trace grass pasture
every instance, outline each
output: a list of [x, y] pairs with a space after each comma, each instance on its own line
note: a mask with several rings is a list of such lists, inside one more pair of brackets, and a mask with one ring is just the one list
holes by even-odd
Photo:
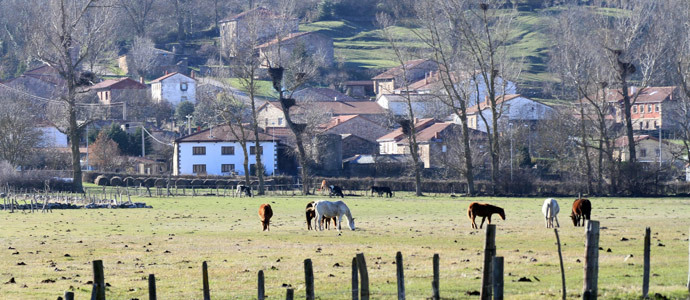
[[[208, 260], [211, 291], [213, 299], [251, 299], [256, 297], [256, 273], [264, 269], [268, 299], [284, 298], [284, 284], [293, 286], [297, 297], [304, 296], [303, 260], [311, 257], [314, 267], [316, 294], [319, 299], [349, 299], [351, 257], [360, 251], [366, 255], [373, 299], [394, 299], [396, 288], [394, 259], [396, 251], [403, 252], [408, 299], [424, 299], [431, 295], [432, 255], [440, 253], [441, 295], [444, 299], [479, 299], [465, 294], [480, 289], [484, 231], [472, 231], [466, 216], [467, 205], [472, 201], [489, 202], [506, 208], [507, 220], [497, 220], [497, 254], [505, 257], [505, 293], [507, 299], [556, 299], [560, 294], [560, 274], [553, 231], [545, 228], [541, 210], [542, 198], [486, 198], [410, 197], [403, 194], [390, 199], [362, 197], [345, 198], [356, 220], [357, 231], [344, 230], [340, 237], [336, 231], [310, 232], [305, 230], [304, 205], [321, 197], [275, 197], [231, 198], [213, 197], [141, 198], [154, 209], [107, 210], [68, 210], [42, 214], [0, 212], [0, 283], [15, 277], [16, 284], [0, 284], [0, 292], [3, 299], [54, 299], [72, 287], [78, 300], [90, 296], [91, 260], [104, 260], [108, 299], [147, 299], [147, 274], [156, 274], [159, 299], [201, 299], [201, 263]], [[659, 293], [672, 298], [685, 298], [688, 263], [688, 236], [690, 200], [674, 198], [652, 199], [593, 198], [593, 219], [602, 221], [599, 286], [601, 299], [638, 299], [641, 292], [643, 236], [645, 226], [653, 228], [650, 294]], [[582, 284], [584, 253], [584, 228], [574, 228], [566, 213], [561, 212], [560, 221], [569, 299], [579, 298]], [[261, 203], [271, 203], [274, 213], [270, 232], [262, 232], [256, 211]], [[561, 209], [567, 211], [574, 199], [560, 199]], [[517, 282], [520, 277], [528, 278], [533, 282]]]

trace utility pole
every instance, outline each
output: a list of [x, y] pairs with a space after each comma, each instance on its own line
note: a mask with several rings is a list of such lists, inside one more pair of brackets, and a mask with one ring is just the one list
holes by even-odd
[[146, 132], [142, 123], [141, 130], [142, 128], [141, 133], [142, 141], [141, 139], [142, 145], [142, 158], [145, 157], [145, 134]]
[[188, 136], [189, 135], [191, 135], [191, 120], [193, 116], [191, 115], [186, 115], [187, 121]]
[[510, 137], [510, 175], [511, 183], [513, 180], [513, 124], [511, 123], [509, 123]]

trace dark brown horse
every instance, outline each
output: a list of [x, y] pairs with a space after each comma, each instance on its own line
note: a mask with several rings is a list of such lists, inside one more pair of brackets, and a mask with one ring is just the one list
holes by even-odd
[[585, 226], [585, 220], [590, 220], [591, 212], [591, 202], [587, 199], [578, 199], [574, 201], [571, 214], [571, 218], [573, 222], [574, 226], [578, 227], [579, 226]]
[[269, 224], [270, 226], [270, 220], [273, 214], [271, 206], [268, 204], [262, 204], [259, 209], [258, 214], [261, 220], [262, 225], [263, 227], [263, 231], [270, 231]]
[[468, 216], [471, 221], [473, 230], [478, 228], [474, 219], [478, 216], [482, 217], [482, 221], [479, 228], [482, 228], [484, 222], [488, 217], [488, 224], [491, 224], [491, 214], [498, 214], [505, 221], [505, 216], [504, 209], [493, 205], [482, 203], [474, 202], [469, 205], [468, 210]]

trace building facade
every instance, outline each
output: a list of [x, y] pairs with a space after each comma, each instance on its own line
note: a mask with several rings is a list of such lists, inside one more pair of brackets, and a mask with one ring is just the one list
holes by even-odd
[[182, 102], [189, 101], [195, 104], [196, 100], [196, 80], [193, 78], [180, 73], [170, 73], [151, 82], [151, 96], [153, 100], [158, 102], [165, 101], [169, 102], [174, 106]]

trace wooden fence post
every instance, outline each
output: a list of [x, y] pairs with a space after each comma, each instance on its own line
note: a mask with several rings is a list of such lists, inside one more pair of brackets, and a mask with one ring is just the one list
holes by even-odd
[[265, 298], [264, 276], [264, 274], [263, 270], [259, 270], [258, 275], [258, 300], [264, 300]]
[[504, 278], [504, 258], [500, 256], [495, 256], [493, 262], [493, 268], [492, 273], [493, 271], [492, 277], [493, 276], [492, 280], [493, 286], [493, 300], [504, 300], [503, 294]]
[[586, 222], [586, 239], [585, 246], [586, 250], [585, 255], [584, 285], [583, 292], [583, 300], [596, 300], [598, 290], [597, 286], [598, 280], [598, 271], [599, 237], [600, 231], [599, 233], [600, 226], [599, 221], [593, 221], [591, 220]]
[[360, 300], [369, 300], [369, 286], [368, 273], [365, 258], [363, 253], [357, 253], [356, 256], [359, 273], [361, 281], [360, 294]]
[[688, 294], [688, 298], [690, 298], [690, 233], [688, 236], [689, 238], [688, 237], [689, 244], [688, 242], [689, 250], [689, 261], [688, 278], [687, 284]]
[[149, 300], [156, 300], [157, 298], [156, 293], [156, 289], [155, 278], [154, 274], [149, 274], [148, 280]]
[[650, 243], [651, 245], [650, 234], [651, 232], [650, 227], [646, 227], [645, 231], [644, 244], [644, 255], [643, 257], [644, 261], [643, 274], [642, 295], [643, 299], [647, 299], [649, 290], [650, 270]]
[[566, 282], [564, 270], [564, 266], [563, 262], [561, 246], [557, 228], [554, 228], [554, 230], [557, 242], [558, 251], [560, 266], [561, 273], [562, 289], [562, 300], [566, 300]]
[[294, 298], [294, 289], [290, 288], [289, 287], [286, 291], [286, 300], [293, 300]]
[[74, 293], [70, 291], [66, 291], [64, 294], [64, 299], [67, 300], [74, 300]]
[[440, 271], [439, 266], [440, 258], [438, 254], [434, 254], [432, 261], [433, 270], [432, 289], [432, 299], [435, 300], [440, 300], [440, 281], [439, 283], [440, 277]]
[[208, 270], [207, 263], [205, 260], [202, 264], [202, 274], [203, 294], [203, 299], [205, 300], [209, 300], [211, 299], [210, 295], [210, 291], [208, 275]]
[[314, 288], [314, 279], [312, 263], [311, 259], [305, 259], [304, 262], [305, 275], [306, 297], [307, 300], [313, 300], [315, 299]]
[[398, 300], [404, 300], [405, 298], [405, 290], [404, 277], [403, 258], [401, 252], [398, 251], [396, 254], [396, 267], [398, 294]]
[[102, 260], [95, 260], [92, 262], [93, 268], [93, 286], [91, 300], [106, 300], [105, 293], [105, 286], [104, 277], [103, 264]]
[[359, 300], [359, 290], [358, 273], [357, 258], [353, 256], [352, 263], [352, 300]]
[[492, 285], [491, 281], [492, 265], [493, 257], [495, 256], [496, 252], [495, 242], [496, 226], [495, 224], [488, 224], [486, 231], [485, 247], [484, 252], [484, 260], [482, 282], [482, 286], [481, 290], [480, 299], [485, 300], [491, 300], [492, 296]]

